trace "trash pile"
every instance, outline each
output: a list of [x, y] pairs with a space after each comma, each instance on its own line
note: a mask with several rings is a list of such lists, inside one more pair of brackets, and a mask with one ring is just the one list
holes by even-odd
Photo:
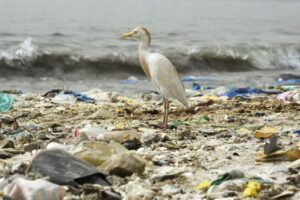
[[[238, 88], [210, 88], [194, 83], [191, 90], [187, 90], [190, 107], [185, 109], [177, 100], [171, 103], [169, 128], [165, 131], [156, 127], [162, 120], [163, 113], [161, 97], [155, 93], [149, 92], [133, 97], [121, 96], [114, 92], [106, 92], [96, 89], [83, 93], [66, 90], [52, 90], [43, 94], [23, 93], [11, 91], [1, 91], [0, 99], [0, 199], [48, 199], [52, 200], [95, 199], [234, 199], [252, 198], [261, 199], [300, 199], [300, 160], [299, 93], [297, 89], [291, 87], [253, 88], [248, 87]], [[196, 77], [188, 76], [183, 81], [202, 81]]]

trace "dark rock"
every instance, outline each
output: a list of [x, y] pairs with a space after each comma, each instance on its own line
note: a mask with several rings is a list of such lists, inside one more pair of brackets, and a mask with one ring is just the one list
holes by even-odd
[[5, 141], [5, 142], [2, 147], [3, 148], [15, 148], [14, 143], [12, 140], [9, 140]]
[[13, 157], [13, 154], [5, 151], [1, 151], [0, 154], [0, 159], [7, 159]]
[[37, 143], [33, 143], [27, 144], [24, 145], [24, 151], [29, 152], [33, 151], [34, 150], [42, 148], [41, 147], [41, 145], [38, 141]]
[[5, 124], [11, 125], [15, 120], [15, 118], [8, 116], [3, 116], [5, 117], [1, 117], [1, 122]]
[[239, 153], [235, 152], [234, 151], [233, 156], [239, 156]]
[[127, 142], [122, 144], [123, 146], [129, 150], [136, 150], [140, 148], [141, 147], [141, 143], [138, 141], [136, 142]]
[[42, 95], [43, 97], [52, 98], [54, 97], [61, 92], [63, 91], [60, 89], [54, 89], [52, 90], [51, 90]]
[[274, 135], [275, 136], [272, 136], [269, 140], [265, 142], [264, 149], [264, 154], [266, 154], [267, 155], [272, 153], [280, 149], [280, 148], [281, 147], [277, 146], [277, 142], [278, 136]]
[[210, 145], [205, 145], [203, 148], [203, 150], [208, 151], [214, 151], [215, 149], [215, 147]]
[[182, 174], [186, 172], [187, 171], [177, 171], [179, 172], [169, 173], [171, 174], [160, 175], [152, 177], [153, 180], [159, 181], [163, 181], [172, 179], [177, 178], [182, 175]]

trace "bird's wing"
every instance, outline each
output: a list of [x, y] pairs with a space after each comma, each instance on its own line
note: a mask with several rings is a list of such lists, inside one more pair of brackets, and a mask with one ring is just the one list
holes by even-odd
[[180, 79], [179, 75], [174, 66], [164, 55], [157, 53], [151, 53], [147, 55], [145, 59], [148, 65], [152, 80], [155, 85], [163, 96], [167, 98], [173, 98], [178, 100], [187, 107], [188, 104], [184, 87]]

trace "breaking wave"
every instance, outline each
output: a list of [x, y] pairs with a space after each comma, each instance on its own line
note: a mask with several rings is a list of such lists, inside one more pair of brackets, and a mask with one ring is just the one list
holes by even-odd
[[[64, 53], [49, 52], [45, 50], [40, 49], [32, 43], [32, 39], [28, 38], [16, 47], [6, 51], [0, 50], [0, 76], [17, 75], [24, 76], [62, 76], [67, 73], [87, 73], [95, 75], [101, 75], [111, 73], [120, 73], [141, 74], [143, 73], [139, 66], [136, 54], [132, 55], [120, 53], [114, 53], [93, 57]], [[221, 46], [199, 47], [188, 49], [166, 49], [161, 51], [170, 58], [180, 72], [207, 71], [238, 71], [261, 70], [284, 69], [300, 69], [300, 46], [291, 44], [263, 46], [255, 45], [242, 44], [234, 46]]]

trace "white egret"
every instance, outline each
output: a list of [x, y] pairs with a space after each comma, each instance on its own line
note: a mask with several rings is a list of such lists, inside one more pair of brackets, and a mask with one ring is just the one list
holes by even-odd
[[185, 90], [179, 75], [174, 66], [170, 61], [170, 60], [163, 55], [159, 53], [151, 53], [150, 48], [151, 37], [149, 32], [146, 28], [142, 27], [137, 27], [132, 31], [121, 36], [124, 39], [129, 38], [133, 38], [139, 40], [138, 52], [140, 64], [144, 72], [148, 79], [152, 81], [157, 88], [159, 93], [163, 96], [164, 100], [164, 108], [163, 127], [165, 130], [168, 126], [169, 104], [169, 98], [178, 99], [184, 106], [188, 106], [188, 103]]

